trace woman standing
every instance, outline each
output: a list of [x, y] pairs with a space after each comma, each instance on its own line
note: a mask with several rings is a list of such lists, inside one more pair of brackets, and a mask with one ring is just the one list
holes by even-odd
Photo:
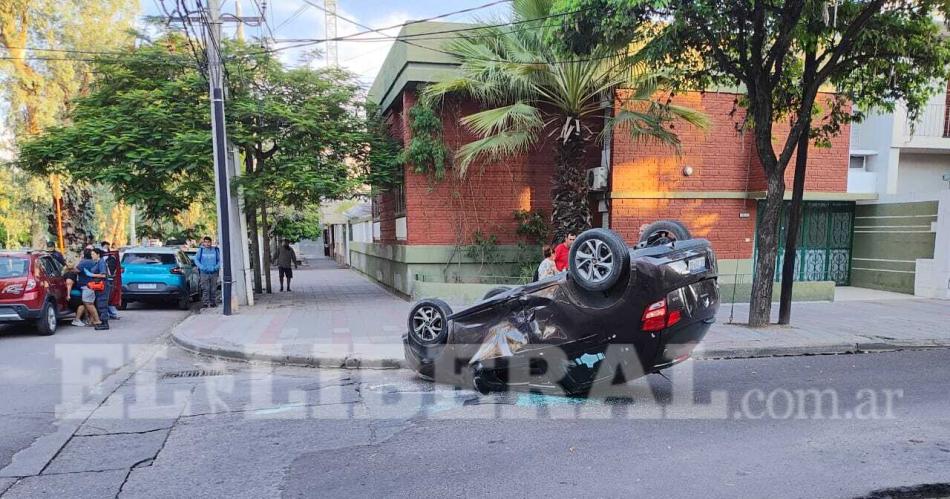
[[544, 279], [556, 275], [558, 272], [556, 266], [554, 252], [550, 245], [543, 245], [542, 251], [544, 258], [538, 268], [538, 280]]

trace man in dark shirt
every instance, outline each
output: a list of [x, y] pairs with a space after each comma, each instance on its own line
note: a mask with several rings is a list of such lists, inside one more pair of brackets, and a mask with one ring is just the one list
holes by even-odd
[[282, 244], [278, 249], [276, 260], [278, 270], [280, 286], [280, 291], [284, 291], [284, 280], [286, 277], [286, 287], [288, 292], [291, 292], [291, 281], [293, 277], [293, 270], [291, 266], [299, 267], [299, 262], [293, 249], [290, 245], [289, 240], [284, 239]]
[[81, 299], [94, 325], [96, 330], [109, 330], [109, 324], [101, 319], [104, 319], [97, 309], [97, 293], [89, 288], [89, 284], [95, 280], [105, 278], [107, 270], [105, 263], [101, 260], [102, 250], [97, 248], [93, 248], [84, 252], [84, 258], [77, 264], [78, 282], [81, 289]]

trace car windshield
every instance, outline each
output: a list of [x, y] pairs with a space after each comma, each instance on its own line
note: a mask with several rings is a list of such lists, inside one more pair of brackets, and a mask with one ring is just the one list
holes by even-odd
[[25, 277], [28, 273], [29, 264], [28, 259], [22, 257], [0, 256], [0, 278]]
[[122, 265], [137, 264], [176, 264], [176, 259], [174, 253], [126, 253], [122, 260]]

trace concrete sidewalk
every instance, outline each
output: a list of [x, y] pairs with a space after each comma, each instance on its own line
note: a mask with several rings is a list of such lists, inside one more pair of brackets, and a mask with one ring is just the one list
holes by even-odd
[[[255, 306], [246, 308], [229, 317], [207, 310], [182, 322], [173, 330], [173, 341], [186, 349], [217, 357], [323, 367], [397, 368], [403, 366], [401, 335], [405, 332], [410, 304], [355, 271], [339, 268], [332, 260], [310, 256], [306, 265], [296, 272], [291, 293], [279, 293], [274, 273], [274, 294], [260, 296]], [[793, 308], [793, 325], [754, 329], [728, 322], [731, 314], [737, 322], [748, 320], [748, 304], [725, 305], [720, 309], [718, 320], [693, 356], [700, 358], [731, 358], [883, 351], [916, 348], [950, 347], [950, 303], [943, 301], [871, 295], [876, 299], [832, 302], [796, 303]], [[861, 298], [861, 292], [847, 291], [854, 298]]]

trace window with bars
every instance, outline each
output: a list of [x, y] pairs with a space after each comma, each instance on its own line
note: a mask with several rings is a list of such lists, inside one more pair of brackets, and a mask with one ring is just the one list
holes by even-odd
[[391, 190], [394, 198], [394, 213], [396, 217], [406, 216], [406, 203], [405, 188], [404, 184], [400, 184]]
[[372, 197], [372, 221], [376, 222], [380, 221], [381, 217], [382, 194], [378, 193]]

